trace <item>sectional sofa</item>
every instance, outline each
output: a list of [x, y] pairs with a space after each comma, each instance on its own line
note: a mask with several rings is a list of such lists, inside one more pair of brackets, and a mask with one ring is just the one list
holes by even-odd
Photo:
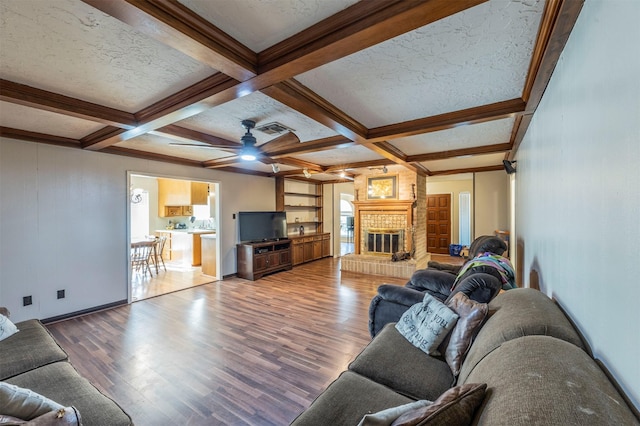
[[[292, 425], [358, 425], [365, 415], [423, 400], [439, 402], [438, 410], [427, 418], [413, 415], [418, 421], [401, 424], [466, 424], [500, 426], [527, 425], [640, 425], [638, 413], [603, 370], [570, 322], [556, 303], [537, 290], [524, 288], [510, 290], [499, 295], [488, 304], [488, 318], [479, 330], [462, 363], [457, 377], [444, 359], [428, 355], [408, 342], [391, 323], [386, 325], [338, 378], [302, 413], [293, 421]], [[469, 403], [468, 393], [473, 393], [477, 403]], [[420, 407], [402, 416], [420, 413]]]
[[78, 373], [69, 361], [68, 356], [39, 320], [29, 320], [15, 324], [19, 331], [0, 342], [0, 381], [33, 391], [65, 407], [75, 407], [79, 413], [83, 426], [127, 426], [133, 424], [129, 415], [115, 402], [101, 392]]

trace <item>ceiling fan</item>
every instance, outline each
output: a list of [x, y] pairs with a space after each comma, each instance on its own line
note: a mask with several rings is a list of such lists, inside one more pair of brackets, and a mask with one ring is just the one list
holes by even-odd
[[169, 145], [206, 148], [237, 152], [237, 157], [244, 161], [253, 161], [258, 160], [266, 164], [274, 163], [268, 157], [269, 154], [279, 150], [292, 147], [300, 143], [299, 139], [294, 133], [290, 131], [274, 139], [259, 146], [256, 146], [257, 141], [251, 131], [256, 125], [255, 121], [246, 119], [241, 121], [241, 125], [247, 131], [240, 139], [240, 144], [230, 142], [227, 144], [215, 144], [207, 142], [199, 143], [187, 143], [173, 142]]

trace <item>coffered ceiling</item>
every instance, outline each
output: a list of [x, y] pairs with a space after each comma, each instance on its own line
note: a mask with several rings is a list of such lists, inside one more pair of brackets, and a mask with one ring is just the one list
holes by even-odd
[[[0, 5], [0, 134], [11, 138], [230, 171], [268, 176], [274, 174], [271, 164], [277, 164], [282, 176], [302, 176], [305, 167], [316, 181], [337, 181], [342, 170], [350, 177], [369, 167], [398, 164], [428, 176], [502, 169], [502, 160], [513, 158], [581, 8], [582, 0], [295, 0], [1, 0]], [[261, 154], [255, 162], [239, 159], [242, 120], [253, 120], [257, 128], [251, 130]], [[261, 132], [257, 127], [276, 121], [292, 131], [272, 134]]]

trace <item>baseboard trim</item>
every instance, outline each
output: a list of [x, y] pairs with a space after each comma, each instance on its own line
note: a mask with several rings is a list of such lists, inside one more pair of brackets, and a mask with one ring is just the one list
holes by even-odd
[[44, 324], [49, 324], [85, 315], [101, 311], [110, 309], [124, 305], [125, 305], [129, 302], [126, 299], [99, 306], [69, 313], [40, 320]]

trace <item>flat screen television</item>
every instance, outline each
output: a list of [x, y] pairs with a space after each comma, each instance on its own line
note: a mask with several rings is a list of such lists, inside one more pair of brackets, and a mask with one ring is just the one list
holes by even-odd
[[241, 242], [255, 242], [275, 240], [287, 238], [287, 224], [285, 212], [271, 211], [255, 211], [251, 212], [239, 212], [239, 234]]

